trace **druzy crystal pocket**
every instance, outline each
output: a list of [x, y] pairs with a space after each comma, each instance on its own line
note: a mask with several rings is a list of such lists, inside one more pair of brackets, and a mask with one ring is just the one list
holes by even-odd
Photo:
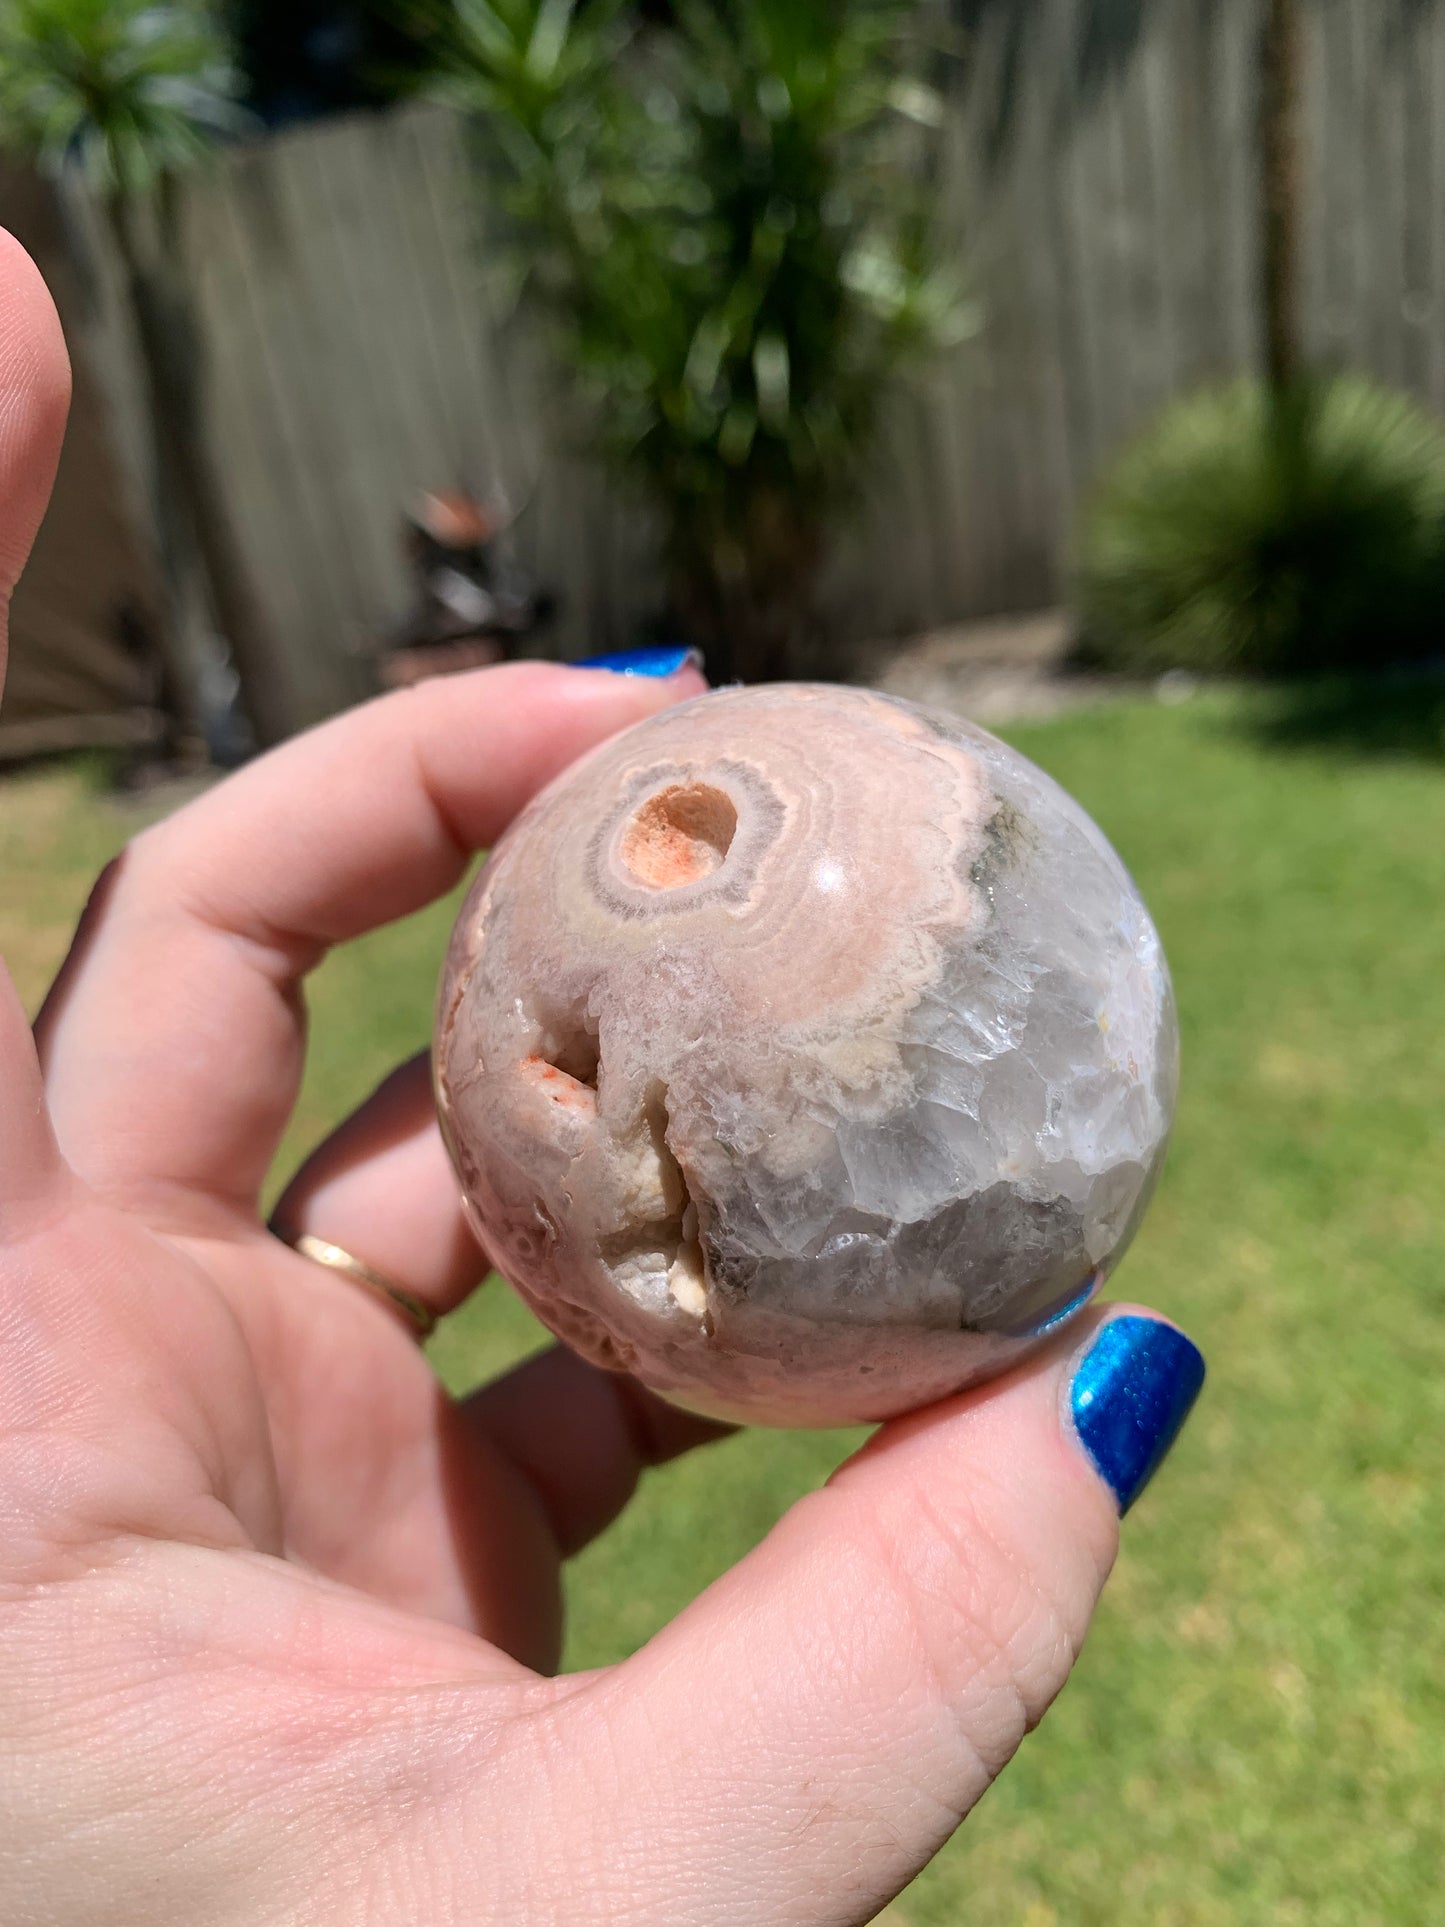
[[459, 917], [442, 985], [436, 1051], [438, 1102], [471, 1217], [490, 1255], [546, 1324], [591, 1360], [633, 1373], [671, 1399], [714, 1414], [786, 1425], [883, 1419], [1003, 1370], [1093, 1292], [1125, 1247], [1144, 1210], [1168, 1137], [1177, 1083], [1177, 1031], [1167, 970], [1153, 923], [1120, 860], [1083, 809], [1026, 759], [967, 722], [862, 690], [796, 685], [713, 693], [628, 731], [567, 772], [527, 809], [493, 854]]

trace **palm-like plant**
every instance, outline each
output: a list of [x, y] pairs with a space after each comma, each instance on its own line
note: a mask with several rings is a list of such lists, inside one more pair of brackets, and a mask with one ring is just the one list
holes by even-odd
[[450, 94], [476, 112], [478, 139], [533, 295], [546, 312], [600, 448], [634, 477], [663, 520], [676, 610], [722, 672], [766, 676], [782, 670], [802, 626], [830, 515], [859, 486], [891, 379], [911, 355], [956, 333], [963, 308], [932, 250], [928, 166], [944, 113], [928, 74], [938, 50], [917, 36], [918, 11], [904, 0], [677, 0], [671, 27], [644, 30], [635, 8], [602, 0], [454, 0]]
[[[96, 191], [122, 264], [147, 386], [161, 526], [186, 529], [203, 570], [212, 610], [236, 661], [254, 729], [266, 741], [284, 732], [278, 682], [266, 653], [196, 416], [198, 387], [195, 329], [174, 267], [177, 178], [242, 121], [226, 40], [209, 6], [190, 0], [0, 0], [0, 140], [20, 156], [54, 173], [78, 168]], [[180, 645], [173, 611], [162, 622], [169, 705], [185, 726], [198, 720], [194, 668]]]
[[208, 10], [174, 0], [7, 0], [0, 7], [0, 122], [10, 139], [51, 171], [78, 162], [90, 179], [112, 193], [133, 194], [202, 157], [217, 137], [237, 126], [236, 87], [226, 44]]

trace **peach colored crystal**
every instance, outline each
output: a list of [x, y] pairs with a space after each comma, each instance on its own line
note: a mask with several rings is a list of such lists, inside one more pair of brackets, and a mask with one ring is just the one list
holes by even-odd
[[866, 691], [800, 685], [720, 692], [666, 713], [595, 751], [534, 802], [495, 851], [459, 918], [443, 980], [436, 1052], [438, 1104], [472, 1219], [490, 1254], [544, 1321], [586, 1355], [699, 1410], [767, 1422], [813, 1424], [885, 1418], [1004, 1368], [1092, 1292], [1133, 1234], [1163, 1154], [1174, 1103], [1178, 1043], [1167, 973], [1154, 928], [1121, 862], [1082, 810], [1029, 762], [971, 725]]

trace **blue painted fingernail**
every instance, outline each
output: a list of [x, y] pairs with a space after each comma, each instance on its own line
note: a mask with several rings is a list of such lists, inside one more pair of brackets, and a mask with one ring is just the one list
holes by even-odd
[[676, 645], [640, 649], [599, 655], [584, 660], [574, 665], [581, 668], [610, 671], [618, 674], [658, 678], [670, 677], [688, 666], [703, 668], [703, 658], [700, 651], [690, 646]]
[[1123, 1313], [1102, 1326], [1076, 1368], [1069, 1393], [1074, 1429], [1098, 1472], [1116, 1497], [1121, 1514], [1128, 1511], [1169, 1451], [1196, 1399], [1205, 1378], [1206, 1364], [1198, 1348], [1176, 1328], [1151, 1318]]

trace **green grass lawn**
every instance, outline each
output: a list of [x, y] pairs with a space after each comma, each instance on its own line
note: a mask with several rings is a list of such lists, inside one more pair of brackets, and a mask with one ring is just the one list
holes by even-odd
[[[1408, 1926], [1440, 1920], [1445, 1838], [1445, 1544], [1438, 1497], [1445, 1464], [1445, 758], [1410, 701], [1413, 755], [1350, 725], [1359, 705], [1335, 704], [1333, 728], [1270, 726], [1263, 698], [1211, 694], [1177, 709], [1124, 703], [1009, 733], [1093, 810], [1136, 873], [1162, 929], [1176, 977], [1185, 1038], [1184, 1102], [1164, 1184], [1119, 1285], [1184, 1322], [1210, 1357], [1210, 1387], [1173, 1458], [1127, 1525], [1120, 1565], [1075, 1681], [956, 1842], [886, 1916], [903, 1927], [1144, 1927]], [[653, 1476], [623, 1525], [575, 1564], [570, 1660], [589, 1666], [629, 1650], [762, 1533], [792, 1498], [822, 1477], [847, 1443], [838, 1436], [750, 1434]], [[291, 1156], [424, 1037], [448, 916], [446, 907], [331, 959], [314, 983], [315, 1049]], [[38, 997], [93, 868], [126, 832], [83, 773], [69, 768], [0, 785], [0, 943], [29, 998]], [[537, 1343], [536, 1327], [495, 1285], [438, 1335], [436, 1357], [451, 1383], [469, 1384]]]

